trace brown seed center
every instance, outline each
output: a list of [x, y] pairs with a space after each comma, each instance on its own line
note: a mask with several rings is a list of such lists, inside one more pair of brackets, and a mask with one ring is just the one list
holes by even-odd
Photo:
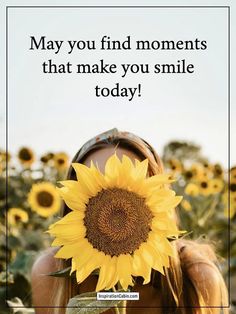
[[57, 162], [59, 165], [63, 165], [65, 162], [66, 161], [62, 158], [58, 158], [57, 161]]
[[207, 182], [203, 181], [205, 182], [201, 182], [201, 187], [203, 188], [207, 188], [208, 186]]
[[19, 158], [23, 160], [27, 161], [31, 160], [32, 156], [29, 150], [25, 148], [22, 148], [19, 153]]
[[230, 186], [230, 190], [231, 192], [235, 192], [236, 190], [236, 183], [231, 183]]
[[37, 200], [39, 205], [43, 207], [50, 207], [53, 203], [53, 197], [49, 192], [45, 191], [42, 191], [37, 194]]
[[20, 216], [16, 214], [14, 217], [16, 222], [22, 221], [21, 220], [21, 216]]
[[115, 188], [110, 188], [112, 189], [103, 190], [89, 200], [86, 211], [84, 221], [86, 228], [86, 236], [93, 247], [103, 252], [112, 256], [122, 254], [131, 253], [139, 247], [141, 243], [146, 242], [150, 228], [150, 224], [152, 217], [151, 211], [145, 203], [145, 199], [132, 192], [123, 189]]

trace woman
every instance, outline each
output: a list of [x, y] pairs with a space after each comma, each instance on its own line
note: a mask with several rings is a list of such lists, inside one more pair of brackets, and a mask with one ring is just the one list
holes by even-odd
[[[185, 240], [177, 240], [172, 242], [175, 253], [170, 259], [170, 267], [166, 269], [166, 276], [161, 275], [159, 272], [152, 270], [151, 283], [144, 285], [141, 277], [137, 277], [132, 291], [139, 292], [140, 296], [139, 301], [127, 301], [127, 314], [178, 313], [211, 314], [221, 313], [223, 307], [224, 313], [228, 313], [227, 306], [227, 291], [221, 275], [216, 265], [216, 257], [211, 247], [207, 245]], [[38, 258], [33, 267], [32, 274], [32, 284], [33, 300], [36, 310], [36, 314], [47, 313], [65, 313], [65, 308], [68, 301], [72, 296], [91, 291], [95, 291], [97, 280], [97, 275], [91, 275], [79, 285], [71, 279], [67, 278], [58, 278], [46, 276], [44, 275], [66, 267], [65, 261], [54, 259], [55, 249], [49, 249]], [[163, 167], [160, 159], [152, 147], [146, 142], [133, 134], [126, 132], [119, 132], [116, 128], [100, 135], [86, 143], [79, 151], [72, 161], [82, 163], [88, 167], [92, 161], [99, 166], [100, 171], [104, 171], [105, 164], [108, 158], [115, 152], [120, 159], [124, 154], [132, 160], [136, 159], [141, 160], [148, 159], [148, 175], [152, 176], [163, 172]], [[68, 179], [76, 180], [75, 171], [71, 167], [68, 174]], [[63, 211], [63, 216], [71, 211], [65, 204]], [[114, 309], [110, 309], [104, 313], [114, 313]]]

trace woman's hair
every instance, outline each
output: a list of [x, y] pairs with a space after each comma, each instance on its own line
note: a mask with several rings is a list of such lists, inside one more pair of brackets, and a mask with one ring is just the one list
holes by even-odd
[[[161, 296], [161, 302], [163, 309], [163, 313], [190, 314], [206, 314], [215, 313], [209, 308], [210, 304], [206, 304], [202, 293], [188, 273], [188, 268], [194, 264], [201, 263], [206, 264], [213, 268], [218, 279], [221, 291], [221, 299], [219, 299], [219, 307], [228, 305], [227, 291], [221, 274], [216, 264], [217, 259], [213, 249], [210, 245], [188, 240], [180, 240], [182, 244], [180, 251], [185, 249], [185, 247], [189, 247], [193, 250], [198, 250], [202, 253], [200, 260], [182, 259], [177, 248], [178, 240], [172, 242], [174, 250], [174, 257], [170, 257], [170, 267], [165, 269], [165, 276], [154, 270], [152, 271], [151, 282], [152, 286], [157, 289], [157, 293]], [[148, 159], [149, 163], [148, 170], [149, 177], [163, 172], [163, 166], [161, 160], [156, 152], [148, 143], [132, 133], [124, 132], [120, 132], [115, 128], [98, 136], [85, 143], [74, 157], [72, 162], [78, 162], [83, 163], [90, 153], [105, 147], [109, 146], [126, 148], [136, 154], [140, 160]], [[55, 287], [54, 304], [65, 306], [69, 300], [73, 295], [78, 294], [78, 285], [73, 278], [60, 279], [55, 280], [57, 287]], [[69, 168], [67, 179], [76, 179], [75, 173], [72, 167]], [[62, 268], [68, 266], [64, 260], [58, 260], [58, 267]], [[70, 210], [64, 203], [62, 215], [66, 215]], [[55, 313], [62, 313], [59, 308]], [[228, 313], [227, 307], [223, 313]], [[214, 291], [209, 292], [214, 294]]]

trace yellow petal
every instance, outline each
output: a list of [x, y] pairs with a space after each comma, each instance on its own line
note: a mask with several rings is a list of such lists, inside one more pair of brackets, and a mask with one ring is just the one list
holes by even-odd
[[[153, 260], [152, 268], [160, 272], [164, 275], [163, 265], [164, 266], [169, 267], [169, 260], [167, 256], [164, 256], [163, 255], [154, 244], [153, 246], [152, 243], [145, 243], [146, 250], [148, 250], [150, 254], [154, 257], [154, 262]], [[166, 258], [167, 257], [167, 260]]]
[[92, 173], [94, 177], [94, 179], [100, 188], [102, 189], [107, 187], [107, 183], [104, 176], [99, 170], [100, 169], [96, 168], [93, 162], [94, 161], [91, 161], [91, 165], [90, 168]]
[[84, 240], [81, 240], [80, 242], [67, 245], [66, 245], [60, 249], [59, 250], [56, 254], [55, 257], [58, 258], [62, 258], [66, 259], [70, 258], [74, 256], [81, 250], [86, 249], [86, 244]]
[[81, 223], [84, 218], [85, 214], [83, 211], [72, 211], [55, 223], [49, 227], [50, 230], [53, 226], [57, 225], [70, 224]]
[[175, 197], [171, 197], [163, 201], [157, 201], [156, 199], [156, 204], [154, 200], [151, 205], [150, 203], [152, 202], [148, 202], [147, 204], [151, 210], [155, 213], [157, 213], [165, 211], [167, 212], [174, 209], [181, 201], [182, 200], [182, 196], [173, 196]]
[[119, 178], [121, 163], [119, 159], [116, 154], [113, 154], [107, 161], [105, 167], [105, 178], [111, 187], [117, 185], [118, 180], [119, 182]]
[[133, 257], [132, 274], [135, 276], [142, 276], [144, 279], [144, 284], [146, 284], [150, 282], [151, 272], [151, 267], [148, 266], [142, 257], [139, 251], [137, 251], [139, 250], [135, 251]]
[[118, 256], [117, 261], [117, 266], [118, 276], [120, 283], [124, 290], [128, 290], [127, 289], [129, 285], [133, 285], [132, 276], [131, 277], [132, 270], [131, 265], [132, 267], [132, 260], [130, 255], [128, 254], [122, 254]]
[[168, 255], [173, 257], [174, 253], [173, 248], [170, 242], [164, 237], [159, 237], [155, 232], [151, 231], [149, 234], [148, 239], [148, 241], [152, 242], [158, 249], [159, 251], [164, 253]]
[[73, 223], [74, 224], [70, 223], [72, 224], [56, 225], [52, 226], [50, 230], [48, 232], [52, 235], [59, 238], [72, 240], [73, 239], [75, 240], [85, 236], [86, 232], [86, 229], [84, 225], [83, 224]]
[[147, 197], [146, 203], [151, 207], [156, 205], [163, 204], [161, 203], [166, 202], [172, 200], [175, 196], [175, 192], [173, 190], [167, 189], [163, 189], [163, 188], [154, 193], [152, 193], [148, 196]]
[[77, 179], [79, 184], [89, 197], [95, 196], [101, 189], [101, 188], [96, 181], [95, 179], [94, 181], [94, 171], [82, 164], [78, 163], [73, 163], [72, 165], [76, 173]]
[[147, 264], [147, 266], [148, 264], [151, 268], [154, 263], [154, 257], [147, 248], [145, 244], [146, 243], [142, 243], [138, 250], [143, 259]]
[[148, 165], [148, 159], [145, 159], [145, 160], [141, 162], [137, 160], [135, 160], [135, 170], [133, 171], [133, 175], [132, 175], [135, 180], [143, 180], [145, 179], [147, 175]]
[[87, 201], [88, 198], [86, 194], [82, 188], [79, 184], [78, 181], [72, 180], [66, 180], [58, 182], [64, 187], [59, 188], [59, 192], [61, 188], [63, 192], [63, 189], [66, 192], [70, 192], [70, 194], [75, 194], [78, 199], [83, 203]]
[[157, 174], [159, 175], [152, 176], [146, 179], [145, 182], [145, 186], [149, 189], [153, 190], [154, 189], [158, 189], [164, 184], [168, 184], [175, 181], [176, 180], [171, 179], [170, 175], [168, 174]]
[[61, 239], [55, 238], [57, 239], [54, 239], [51, 245], [52, 246], [59, 246], [64, 245], [66, 241]]
[[106, 288], [109, 289], [110, 289], [115, 286], [118, 280], [117, 269], [117, 257], [115, 256], [113, 256], [108, 266], [107, 277], [107, 284]]
[[85, 210], [85, 203], [82, 203], [75, 195], [71, 195], [66, 192], [66, 194], [64, 189], [63, 191], [61, 187], [59, 193], [60, 194], [64, 201], [67, 206], [72, 210]]
[[134, 171], [134, 166], [131, 160], [125, 155], [123, 155], [122, 160], [119, 171], [119, 178], [117, 184], [119, 188], [122, 188], [129, 189], [130, 185], [132, 185], [133, 179], [131, 176], [133, 169]]
[[111, 261], [111, 257], [109, 255], [105, 255], [102, 266], [101, 267], [99, 273], [99, 277], [98, 282], [96, 288], [96, 292], [99, 291], [103, 290], [107, 285], [107, 271], [109, 267], [109, 265]]
[[81, 282], [87, 278], [93, 270], [99, 268], [105, 255], [92, 248], [93, 251], [91, 252], [86, 251], [86, 254], [84, 254], [83, 259], [81, 255], [76, 258], [76, 267], [77, 271], [76, 274], [77, 282]]
[[71, 263], [71, 267], [70, 276], [76, 269], [76, 265], [74, 260], [72, 257]]

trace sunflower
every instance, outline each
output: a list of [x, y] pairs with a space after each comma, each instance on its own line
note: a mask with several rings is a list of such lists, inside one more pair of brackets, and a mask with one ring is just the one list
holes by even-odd
[[132, 276], [143, 276], [145, 284], [149, 282], [152, 268], [164, 274], [163, 267], [169, 267], [169, 256], [173, 256], [172, 246], [167, 238], [176, 237], [180, 234], [173, 217], [173, 210], [180, 202], [183, 197], [175, 196], [175, 192], [169, 189], [167, 185], [172, 181], [169, 175], [161, 174], [147, 178], [148, 160], [141, 161], [135, 160], [135, 165], [127, 156], [123, 155], [122, 162], [115, 154], [107, 160], [104, 175], [96, 168], [92, 161], [90, 167], [77, 163], [72, 164], [77, 176], [77, 181], [69, 180], [61, 182], [63, 186], [59, 191], [66, 204], [72, 211], [50, 227], [48, 232], [57, 238], [52, 242], [53, 246], [62, 246], [54, 257], [67, 259], [72, 258], [72, 272], [76, 271], [76, 276], [78, 283], [86, 279], [93, 270], [100, 269], [96, 291], [112, 288], [118, 281], [125, 291], [133, 282]]
[[55, 168], [57, 168], [59, 171], [64, 170], [68, 168], [68, 164], [69, 158], [67, 154], [62, 152], [63, 153], [59, 153], [55, 154], [53, 158], [54, 162]]
[[27, 223], [28, 221], [28, 213], [22, 209], [20, 208], [10, 208], [7, 213], [8, 223], [11, 225], [16, 225], [20, 222]]
[[229, 189], [231, 194], [236, 194], [236, 182], [232, 182], [231, 184], [230, 182]]
[[183, 168], [182, 164], [179, 160], [175, 159], [171, 159], [168, 161], [169, 167], [170, 169], [173, 174], [179, 173], [181, 172]]
[[199, 195], [199, 189], [198, 185], [197, 185], [193, 183], [189, 183], [185, 188], [185, 192], [186, 194], [194, 197], [195, 196]]
[[224, 172], [223, 169], [220, 164], [215, 164], [213, 168], [213, 172], [215, 177], [223, 178], [222, 177], [224, 176]]
[[35, 159], [34, 154], [32, 150], [26, 147], [23, 147], [19, 150], [18, 155], [19, 161], [20, 161], [22, 165], [26, 166], [30, 166], [34, 161]]
[[213, 172], [211, 171], [207, 168], [201, 168], [196, 178], [197, 181], [207, 181], [213, 177]]
[[228, 216], [232, 219], [235, 216], [236, 212], [236, 195], [231, 193], [229, 195], [227, 189], [222, 196], [222, 200], [224, 205], [224, 214], [227, 218]]
[[203, 196], [207, 196], [213, 193], [213, 191], [209, 183], [209, 180], [201, 180], [199, 183], [199, 188], [200, 194], [205, 195]]
[[236, 182], [236, 167], [232, 167], [230, 170], [230, 181], [232, 182]]
[[30, 206], [33, 211], [37, 212], [40, 216], [44, 217], [48, 217], [58, 212], [60, 208], [61, 204], [60, 196], [55, 187], [52, 183], [48, 182], [42, 182], [33, 185], [31, 190], [28, 196], [28, 201]]
[[223, 190], [224, 186], [224, 181], [220, 179], [213, 179], [209, 181], [209, 186], [213, 194], [215, 194], [219, 193]]
[[181, 204], [182, 208], [186, 211], [189, 211], [193, 208], [192, 207], [189, 201], [186, 200], [182, 200]]
[[204, 161], [202, 164], [203, 168], [208, 170], [211, 171], [213, 167], [208, 161]]
[[11, 156], [9, 152], [4, 151], [0, 151], [0, 162], [1, 162], [5, 163], [10, 161], [11, 160]]
[[183, 174], [184, 177], [186, 181], [189, 181], [193, 179], [194, 177], [194, 171], [190, 170], [192, 169], [188, 169], [184, 171]]
[[51, 161], [53, 160], [54, 156], [54, 154], [52, 153], [48, 153], [46, 154], [42, 156], [41, 156], [40, 160], [43, 164], [47, 164]]

